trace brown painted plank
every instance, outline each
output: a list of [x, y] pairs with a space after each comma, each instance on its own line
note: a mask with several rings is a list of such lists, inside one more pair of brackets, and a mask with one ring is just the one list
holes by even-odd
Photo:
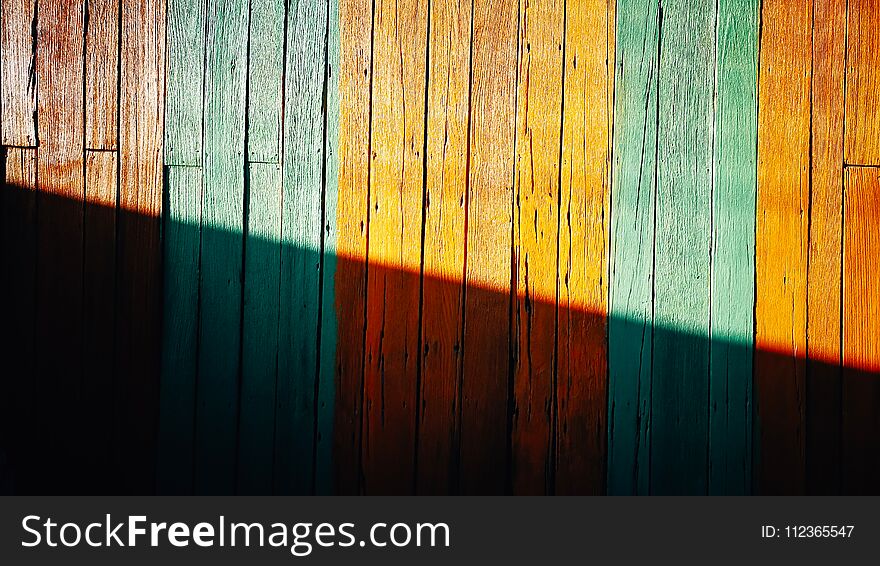
[[[85, 443], [78, 416], [81, 399], [82, 366], [83, 202], [84, 188], [83, 157], [83, 6], [80, 0], [39, 0], [38, 35], [37, 39], [40, 147], [38, 153], [38, 200], [37, 204], [38, 246], [36, 323], [37, 327], [37, 379], [43, 415], [43, 470], [35, 484], [67, 493], [73, 493], [83, 489], [81, 469], [68, 465], [80, 457], [80, 448]], [[71, 472], [60, 477], [53, 470], [62, 468]]]
[[846, 0], [831, 0], [814, 3], [812, 85], [812, 130], [811, 191], [808, 262], [807, 351], [808, 360], [807, 375], [806, 437], [807, 489], [809, 493], [835, 493], [839, 487], [840, 443], [840, 409], [841, 260], [844, 92], [846, 17]]
[[10, 436], [4, 440], [11, 451], [7, 455], [13, 467], [15, 487], [19, 493], [32, 493], [40, 487], [34, 483], [33, 465], [40, 460], [41, 453], [33, 417], [40, 414], [36, 396], [36, 383], [34, 378], [36, 249], [37, 243], [36, 216], [36, 149], [3, 148], [3, 181], [0, 202], [2, 209], [2, 221], [0, 231], [0, 253], [3, 263], [0, 291], [6, 306], [4, 310], [4, 323], [0, 332], [5, 369], [3, 378], [2, 427]]
[[339, 170], [338, 174], [337, 245], [339, 260], [335, 276], [338, 331], [335, 377], [336, 392], [334, 434], [334, 450], [336, 481], [336, 491], [341, 494], [359, 493], [360, 485], [360, 462], [363, 356], [366, 300], [367, 217], [369, 182], [370, 114], [372, 3], [367, 0], [341, 0], [339, 4], [340, 32], [341, 39], [339, 81], [340, 110], [339, 121]]
[[85, 57], [85, 123], [86, 149], [116, 149], [118, 92], [119, 0], [87, 0], [86, 50]]
[[559, 243], [559, 300], [557, 398], [555, 491], [559, 494], [599, 494], [604, 492], [605, 478], [606, 428], [608, 271], [611, 137], [613, 107], [615, 4], [612, 0], [592, 0], [588, 2], [567, 4], [565, 39], [564, 110], [562, 150]]
[[462, 492], [487, 494], [503, 492], [507, 486], [509, 425], [508, 420], [508, 389], [510, 374], [511, 254], [516, 93], [517, 29], [517, 2], [510, 0], [496, 1], [478, 0], [474, 3], [470, 150], [469, 165], [468, 218], [464, 346], [459, 484]]
[[849, 0], [847, 5], [846, 44], [846, 106], [845, 159], [847, 163], [866, 165], [880, 165], [880, 142], [876, 136], [880, 128], [880, 58], [880, 14], [875, 0]]
[[379, 494], [412, 492], [414, 466], [416, 389], [418, 381], [419, 318], [422, 212], [426, 43], [427, 39], [427, 4], [422, 2], [378, 1], [374, 6], [372, 109], [370, 180], [368, 296], [364, 377], [364, 431], [362, 453], [365, 492]]
[[468, 116], [470, 85], [471, 6], [469, 2], [432, 2], [431, 6], [429, 47], [426, 186], [425, 193], [424, 277], [423, 281], [421, 367], [416, 491], [421, 494], [442, 494], [454, 491], [459, 435], [458, 409], [461, 374], [462, 319], [465, 245], [465, 200], [467, 185]]
[[121, 4], [122, 21], [121, 36], [119, 123], [119, 185], [118, 252], [116, 354], [117, 381], [116, 392], [116, 468], [122, 491], [132, 493], [151, 491], [154, 485], [155, 420], [158, 409], [158, 384], [160, 360], [161, 304], [161, 260], [159, 215], [162, 209], [162, 132], [164, 110], [165, 44], [165, 0], [123, 0]]
[[35, 146], [37, 142], [36, 111], [37, 107], [36, 92], [37, 94], [35, 34], [37, 15], [37, 0], [4, 0], [0, 5], [0, 51], [2, 55], [0, 62], [0, 114], [2, 114], [2, 126], [0, 126], [0, 144], [16, 146]]
[[844, 303], [843, 340], [844, 379], [843, 384], [843, 445], [842, 449], [843, 471], [843, 491], [848, 494], [877, 494], [878, 488], [877, 479], [880, 475], [880, 282], [877, 277], [876, 259], [880, 253], [880, 168], [847, 168], [845, 184], [845, 223], [843, 299]]
[[758, 184], [756, 250], [756, 336], [755, 383], [759, 455], [756, 471], [757, 493], [803, 493], [805, 486], [805, 414], [806, 286], [809, 190], [810, 97], [812, 1], [765, 0], [763, 4], [759, 80], [758, 148]]
[[85, 151], [85, 204], [83, 234], [83, 403], [81, 407], [87, 441], [85, 453], [90, 471], [88, 487], [89, 493], [106, 492], [111, 484], [111, 459], [113, 435], [113, 406], [115, 323], [117, 156], [114, 151]]
[[557, 281], [559, 226], [560, 141], [562, 117], [562, 51], [564, 39], [564, 3], [556, 0], [519, 1], [519, 68], [517, 74], [517, 122], [516, 139], [514, 233], [514, 261], [516, 296], [512, 322], [514, 402], [511, 435], [511, 468], [513, 492], [521, 494], [544, 494], [552, 489], [552, 451], [556, 351]]

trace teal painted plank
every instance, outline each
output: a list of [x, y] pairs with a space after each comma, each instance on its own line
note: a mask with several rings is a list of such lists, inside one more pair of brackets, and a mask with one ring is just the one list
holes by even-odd
[[282, 493], [310, 493], [314, 488], [315, 397], [318, 366], [318, 336], [320, 313], [320, 291], [324, 155], [324, 104], [327, 7], [326, 2], [299, 2], [291, 5], [288, 15], [284, 134], [281, 293], [281, 309], [276, 428], [275, 491]]
[[751, 490], [752, 349], [754, 340], [755, 206], [757, 186], [757, 76], [759, 0], [720, 0], [718, 4], [717, 55], [717, 100], [715, 114], [715, 170], [713, 200], [712, 295], [709, 438], [709, 493], [714, 494], [749, 494]]
[[248, 187], [246, 239], [245, 243], [242, 364], [238, 460], [238, 492], [249, 494], [270, 494], [272, 490], [272, 471], [274, 455], [274, 412], [278, 345], [279, 292], [281, 217], [281, 166], [274, 164], [250, 163], [246, 179]]
[[651, 390], [654, 203], [656, 188], [655, 164], [657, 144], [657, 104], [659, 13], [656, 1], [623, 0], [617, 6], [617, 41], [615, 66], [614, 151], [611, 221], [612, 230], [610, 278], [608, 473], [607, 489], [610, 494], [643, 494], [648, 492], [651, 412]]
[[202, 178], [201, 167], [165, 167], [166, 200], [164, 234], [164, 269], [163, 338], [159, 411], [157, 490], [159, 494], [187, 494], [193, 490], [193, 454], [195, 395], [197, 366], [198, 292]]
[[167, 0], [167, 58], [164, 160], [165, 165], [179, 165], [198, 166], [202, 165], [202, 135], [205, 39], [204, 34], [205, 0]]
[[207, 14], [204, 138], [204, 192], [201, 248], [199, 373], [196, 424], [195, 484], [197, 493], [229, 493], [234, 490], [241, 324], [244, 182], [246, 56], [248, 0], [209, 0]]
[[248, 69], [248, 115], [247, 150], [248, 160], [255, 162], [279, 163], [280, 157], [283, 89], [283, 60], [285, 4], [284, 0], [251, 0], [250, 31]]
[[698, 0], [669, 0], [662, 3], [659, 88], [657, 185], [655, 250], [654, 351], [652, 377], [651, 494], [702, 494], [707, 490], [708, 398], [711, 211], [713, 151], [715, 48], [715, 3]]
[[338, 194], [338, 152], [339, 106], [338, 73], [340, 57], [340, 37], [338, 0], [328, 0], [326, 99], [325, 119], [326, 151], [326, 169], [325, 174], [322, 294], [321, 309], [321, 344], [318, 380], [317, 421], [315, 463], [315, 490], [317, 494], [332, 494], [334, 487], [332, 452], [335, 397], [335, 379], [337, 326], [335, 302], [336, 241], [337, 229], [336, 215]]

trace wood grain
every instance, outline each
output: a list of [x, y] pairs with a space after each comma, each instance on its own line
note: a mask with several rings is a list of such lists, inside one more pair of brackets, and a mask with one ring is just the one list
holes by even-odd
[[843, 436], [842, 461], [844, 484], [843, 493], [864, 495], [878, 492], [876, 480], [880, 471], [880, 413], [876, 410], [880, 399], [880, 299], [875, 259], [880, 248], [880, 171], [875, 168], [847, 168], [845, 183], [845, 213], [843, 296], [844, 305], [843, 336], [843, 361], [844, 365], [843, 396], [844, 407], [842, 428]]
[[281, 154], [283, 95], [285, 12], [285, 0], [257, 0], [251, 2], [249, 29], [247, 143], [247, 159], [252, 162], [280, 163]]
[[0, 64], [0, 114], [2, 118], [0, 125], [0, 144], [4, 145], [33, 147], [37, 145], [37, 10], [38, 2], [34, 0], [4, 0], [0, 6], [0, 50], [2, 57]]
[[846, 0], [835, 0], [814, 3], [812, 83], [812, 144], [807, 296], [807, 338], [806, 473], [807, 493], [828, 494], [838, 493], [840, 485], [841, 383], [840, 367], [841, 325], [842, 207], [844, 132], [844, 92], [846, 24]]
[[657, 3], [651, 2], [646, 7], [618, 6], [615, 59], [614, 141], [613, 184], [611, 196], [611, 250], [609, 344], [608, 470], [607, 491], [611, 494], [644, 494], [648, 493], [651, 414], [651, 367], [653, 336], [654, 236], [657, 142], [659, 15]]
[[876, 3], [871, 0], [850, 0], [846, 6], [846, 90], [845, 161], [852, 164], [871, 165], [880, 165], [880, 144], [877, 139], [876, 133], [880, 127], [880, 110], [877, 92], [880, 87], [880, 32], [878, 28], [879, 18]]
[[237, 453], [238, 461], [237, 492], [241, 493], [266, 495], [272, 493], [273, 483], [276, 383], [279, 354], [278, 350], [281, 250], [282, 171], [278, 164], [248, 163], [246, 173], [248, 191], [246, 217], [242, 327], [242, 369], [240, 387], [240, 416]]
[[718, 5], [716, 48], [716, 96], [714, 118], [714, 139], [712, 213], [710, 336], [708, 490], [709, 494], [749, 494], [751, 489], [752, 447], [752, 390], [754, 331], [754, 273], [757, 128], [757, 78], [759, 2], [722, 1]]
[[765, 0], [763, 4], [759, 80], [758, 133], [758, 181], [756, 241], [756, 318], [755, 396], [760, 457], [756, 465], [756, 490], [760, 493], [803, 493], [805, 486], [804, 468], [805, 450], [805, 360], [807, 329], [806, 319], [810, 145], [810, 105], [812, 1]]
[[562, 118], [562, 49], [564, 41], [564, 14], [562, 2], [548, 1], [521, 1], [519, 8], [519, 56], [517, 76], [516, 151], [514, 186], [515, 195], [513, 247], [516, 292], [512, 323], [513, 371], [513, 413], [511, 435], [511, 460], [512, 488], [515, 493], [542, 494], [552, 490], [552, 444], [555, 403], [554, 391], [556, 363], [557, 281], [559, 225], [560, 141]]
[[218, 0], [208, 2], [205, 80], [204, 153], [204, 201], [202, 214], [200, 300], [200, 336], [198, 390], [196, 420], [195, 484], [197, 493], [228, 493], [234, 489], [238, 411], [238, 388], [241, 314], [244, 195], [245, 108], [248, 4], [245, 0]]
[[[37, 156], [38, 197], [37, 202], [37, 224], [38, 228], [36, 320], [37, 334], [37, 381], [44, 413], [53, 417], [44, 421], [40, 443], [46, 469], [35, 478], [35, 485], [53, 485], [60, 491], [71, 493], [83, 489], [82, 477], [74, 469], [61, 480], [51, 480], [52, 469], [78, 459], [83, 441], [82, 420], [76, 417], [82, 393], [83, 367], [83, 200], [84, 194], [83, 97], [83, 6], [80, 0], [40, 0], [37, 33], [37, 61], [38, 119], [41, 144]], [[70, 423], [63, 431], [54, 430], [53, 423]]]
[[471, 38], [472, 11], [470, 2], [431, 2], [428, 62], [427, 148], [426, 155], [424, 252], [423, 267], [422, 331], [420, 357], [421, 371], [416, 489], [418, 494], [443, 494], [455, 490], [457, 475], [462, 348], [462, 314], [464, 291], [465, 227], [467, 181]]
[[281, 281], [278, 377], [275, 441], [275, 490], [282, 493], [310, 493], [313, 489], [318, 335], [320, 314], [322, 215], [323, 207], [324, 128], [323, 99], [326, 69], [325, 65], [327, 14], [325, 4], [301, 3], [288, 15], [285, 103], [283, 189]]
[[362, 454], [365, 493], [410, 493], [413, 487], [413, 478], [418, 372], [421, 245], [423, 190], [427, 13], [427, 4], [422, 2], [378, 1], [375, 6], [370, 179], [368, 303], [365, 342], [363, 441]]
[[191, 494], [193, 490], [194, 459], [193, 455], [198, 353], [199, 265], [203, 182], [201, 168], [169, 166], [165, 168], [165, 184], [167, 192], [167, 207], [164, 211], [164, 239], [163, 271], [164, 277], [161, 381], [160, 391], [156, 488], [159, 494]]
[[604, 494], [606, 449], [608, 356], [607, 344], [609, 220], [610, 216], [611, 142], [614, 90], [615, 3], [607, 0], [567, 3], [564, 54], [564, 106], [560, 184], [558, 348], [555, 483], [556, 494]]
[[202, 166], [205, 54], [205, 2], [194, 0], [167, 0], [167, 30], [168, 60], [166, 76], [167, 90], [165, 94], [166, 108], [164, 134], [164, 162], [168, 165]]
[[336, 214], [338, 266], [335, 275], [335, 307], [338, 323], [336, 366], [334, 372], [336, 394], [334, 428], [335, 485], [338, 494], [356, 494], [360, 491], [363, 353], [366, 318], [367, 234], [369, 191], [370, 120], [372, 59], [371, 38], [373, 24], [371, 2], [367, 0], [339, 0], [340, 40], [339, 105], [338, 137], [339, 141], [338, 204]]
[[85, 111], [86, 145], [87, 149], [100, 149], [105, 150], [116, 149], [118, 96], [119, 28], [119, 0], [87, 0], [86, 5], [85, 76]]
[[464, 346], [459, 484], [463, 493], [500, 493], [508, 487], [508, 384], [511, 369], [510, 348], [513, 206], [513, 178], [516, 126], [517, 3], [511, 0], [496, 1], [478, 0], [473, 5], [472, 80], [469, 179], [467, 202], [468, 234], [467, 239], [466, 292], [464, 314]]

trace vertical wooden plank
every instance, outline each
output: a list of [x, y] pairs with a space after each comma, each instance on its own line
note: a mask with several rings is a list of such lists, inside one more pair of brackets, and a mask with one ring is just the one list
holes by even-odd
[[60, 491], [71, 493], [81, 489], [80, 476], [75, 468], [62, 478], [52, 477], [53, 470], [77, 459], [84, 436], [75, 415], [81, 399], [82, 367], [83, 201], [84, 191], [83, 156], [83, 5], [81, 0], [40, 0], [37, 34], [38, 72], [36, 77], [39, 96], [38, 126], [41, 144], [38, 153], [38, 186], [37, 221], [38, 228], [37, 303], [37, 380], [43, 415], [41, 450], [42, 462], [35, 485], [54, 485]]
[[87, 0], [86, 8], [85, 101], [85, 144], [88, 149], [116, 149], [118, 92], [119, 0]]
[[202, 164], [205, 2], [193, 0], [167, 0], [167, 81], [163, 160], [167, 165], [165, 183], [167, 206], [164, 223], [164, 289], [160, 402], [157, 474], [158, 493], [183, 494], [192, 493], [194, 473], [194, 432], [198, 352], [199, 290], [203, 173], [201, 167], [178, 167], [177, 164], [195, 166]]
[[323, 261], [321, 307], [321, 325], [318, 380], [315, 463], [315, 493], [319, 495], [333, 494], [334, 488], [333, 460], [335, 405], [336, 392], [335, 375], [338, 330], [339, 324], [336, 316], [335, 301], [336, 291], [335, 286], [337, 269], [340, 263], [337, 254], [337, 221], [339, 174], [339, 128], [340, 106], [339, 74], [340, 66], [340, 25], [338, 0], [328, 0], [327, 29], [326, 99], [324, 123], [325, 133], [325, 152], [323, 234]]
[[371, 131], [369, 261], [364, 382], [363, 467], [365, 492], [378, 494], [409, 493], [413, 487], [419, 340], [419, 319], [422, 210], [427, 18], [427, 2], [380, 1], [375, 4]]
[[710, 338], [708, 491], [712, 494], [749, 494], [751, 486], [751, 446], [754, 304], [754, 257], [756, 180], [757, 92], [757, 77], [759, 2], [752, 0], [747, 2], [723, 0], [718, 5], [716, 48], [716, 95], [714, 115], [714, 136], [711, 261], [711, 321]]
[[807, 489], [809, 493], [832, 494], [839, 491], [840, 461], [841, 385], [840, 381], [842, 204], [845, 56], [847, 0], [814, 1], [814, 21], [812, 29], [812, 122], [811, 189], [808, 260], [807, 351], [806, 459]]
[[608, 470], [607, 491], [611, 494], [646, 494], [648, 490], [651, 417], [651, 383], [653, 335], [654, 237], [657, 143], [657, 94], [660, 15], [657, 2], [637, 6], [624, 3], [618, 4], [615, 59], [614, 144], [613, 187], [611, 197], [611, 250], [609, 344]]
[[168, 61], [166, 79], [167, 83], [166, 100], [167, 111], [165, 117], [164, 160], [167, 165], [179, 165], [200, 166], [202, 162], [203, 102], [205, 59], [205, 2], [200, 0], [167, 0], [167, 55]]
[[34, 415], [41, 414], [34, 371], [35, 363], [35, 316], [37, 243], [36, 206], [36, 176], [37, 166], [35, 149], [4, 148], [2, 196], [2, 221], [0, 231], [1, 248], [4, 267], [1, 284], [3, 294], [8, 300], [2, 333], [2, 349], [6, 366], [2, 423], [11, 436], [5, 440], [12, 451], [8, 456], [15, 472], [16, 489], [21, 493], [31, 493], [39, 490], [40, 485], [33, 480], [42, 456], [37, 427], [33, 421]]
[[711, 240], [715, 51], [715, 5], [687, 0], [663, 2], [659, 71], [658, 146], [655, 251], [654, 347], [652, 392], [651, 492], [659, 494], [703, 494], [707, 487], [708, 411], [706, 405], [708, 395], [710, 291], [709, 255]]
[[880, 20], [874, 0], [851, 0], [847, 3], [846, 76], [845, 163], [865, 165], [880, 165], [880, 145], [875, 134], [880, 128], [880, 100], [877, 93], [880, 88], [880, 28], [877, 24]]
[[880, 170], [873, 168], [848, 168], [846, 172], [845, 199], [845, 229], [843, 283], [844, 318], [843, 323], [843, 356], [844, 370], [843, 393], [843, 491], [848, 494], [877, 494], [877, 479], [880, 474], [880, 388], [880, 291], [878, 287], [876, 258], [880, 248]]
[[85, 452], [90, 471], [88, 489], [90, 493], [106, 491], [110, 483], [112, 468], [114, 363], [115, 359], [115, 305], [117, 170], [117, 155], [113, 151], [87, 151], [85, 155], [85, 193], [83, 269], [83, 402], [80, 408], [88, 441]]
[[324, 126], [323, 99], [326, 69], [325, 64], [327, 13], [326, 3], [299, 3], [288, 15], [285, 102], [284, 186], [281, 238], [282, 244], [278, 382], [275, 439], [275, 490], [284, 493], [311, 493], [314, 481], [315, 397], [318, 362], [317, 354], [320, 313], [321, 235], [322, 227], [324, 147]]
[[171, 166], [165, 169], [166, 205], [164, 220], [164, 259], [163, 264], [164, 282], [161, 379], [159, 410], [157, 477], [156, 487], [159, 494], [190, 494], [193, 488], [193, 469], [194, 425], [198, 348], [198, 321], [200, 234], [202, 202], [202, 172], [200, 168]]
[[509, 401], [511, 296], [513, 179], [516, 125], [517, 2], [476, 0], [473, 11], [471, 126], [470, 130], [469, 183], [467, 201], [467, 249], [463, 371], [459, 484], [462, 492], [487, 494], [505, 491], [508, 486]]
[[468, 116], [470, 89], [471, 2], [432, 2], [431, 7], [428, 54], [427, 159], [425, 189], [424, 265], [421, 349], [420, 353], [421, 373], [417, 455], [418, 464], [416, 490], [419, 494], [444, 494], [455, 490], [459, 426], [458, 422], [462, 351], [462, 320], [465, 244], [465, 203], [467, 184]]
[[564, 54], [564, 105], [560, 194], [558, 355], [555, 490], [557, 494], [604, 494], [607, 409], [607, 369], [608, 249], [610, 209], [611, 147], [614, 90], [615, 2], [608, 0], [567, 3]]
[[118, 218], [117, 245], [120, 259], [117, 280], [117, 371], [116, 406], [120, 412], [116, 417], [118, 463], [117, 474], [122, 484], [120, 491], [135, 493], [152, 492], [155, 486], [156, 425], [161, 351], [161, 292], [162, 286], [160, 225], [163, 183], [162, 126], [164, 119], [165, 65], [165, 0], [124, 0], [121, 4], [119, 134], [119, 207], [123, 212]]
[[0, 7], [0, 50], [2, 57], [0, 64], [0, 112], [2, 119], [0, 130], [0, 145], [23, 146], [37, 146], [37, 49], [37, 0], [5, 0]]
[[202, 219], [200, 290], [200, 338], [196, 425], [195, 485], [197, 493], [228, 493], [234, 490], [236, 435], [238, 423], [238, 383], [240, 358], [242, 249], [243, 242], [246, 61], [248, 3], [244, 0], [211, 0], [207, 7], [204, 137], [204, 184]]
[[564, 26], [564, 3], [556, 0], [534, 1], [521, 0], [519, 7], [519, 52], [517, 87], [514, 234], [514, 261], [516, 293], [512, 324], [513, 364], [513, 416], [511, 434], [511, 470], [513, 492], [520, 494], [542, 494], [552, 490], [552, 439], [553, 435], [557, 300], [557, 278], [559, 233], [559, 169], [562, 102], [562, 54]]
[[334, 424], [334, 448], [336, 489], [339, 494], [354, 494], [360, 490], [360, 459], [363, 357], [366, 299], [368, 197], [369, 185], [370, 120], [372, 55], [372, 2], [368, 0], [339, 0], [340, 39], [338, 204], [336, 214], [338, 263], [335, 278], [335, 308], [339, 323], [335, 375], [336, 402]]
[[755, 396], [759, 430], [755, 436], [760, 456], [755, 465], [756, 490], [760, 493], [802, 493], [805, 487], [804, 468], [805, 365], [806, 339], [806, 284], [809, 194], [809, 161], [812, 1], [763, 0], [759, 81], [758, 131], [758, 180], [756, 246], [756, 317]]
[[252, 162], [279, 163], [280, 158], [283, 93], [285, 0], [256, 0], [251, 3], [251, 12], [249, 26], [248, 89], [247, 142], [247, 159]]
[[272, 475], [274, 456], [275, 400], [278, 352], [279, 283], [281, 262], [281, 166], [273, 164], [251, 163], [247, 165], [247, 197], [242, 328], [242, 371], [240, 387], [240, 420], [238, 434], [238, 465], [237, 492], [250, 494], [271, 494], [273, 485]]

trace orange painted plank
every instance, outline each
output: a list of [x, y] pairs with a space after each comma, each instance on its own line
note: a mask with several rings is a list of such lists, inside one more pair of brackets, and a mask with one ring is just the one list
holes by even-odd
[[85, 151], [85, 209], [83, 221], [83, 377], [83, 403], [81, 409], [88, 442], [85, 447], [90, 469], [88, 491], [92, 493], [106, 492], [111, 480], [111, 458], [113, 435], [113, 394], [114, 382], [116, 229], [117, 157], [114, 151]]
[[35, 292], [37, 239], [36, 216], [36, 149], [4, 148], [0, 150], [1, 170], [5, 176], [0, 185], [0, 210], [2, 214], [0, 225], [0, 257], [4, 263], [0, 280], [0, 292], [7, 302], [4, 311], [4, 322], [0, 331], [0, 348], [4, 361], [3, 391], [0, 395], [0, 426], [9, 433], [6, 444], [9, 451], [7, 455], [16, 473], [16, 489], [21, 493], [32, 493], [40, 487], [34, 480], [32, 466], [38, 465], [42, 454], [33, 419], [35, 415], [41, 415], [34, 374], [35, 358]]
[[422, 312], [421, 380], [417, 456], [418, 467], [416, 489], [419, 494], [442, 494], [455, 490], [457, 453], [460, 429], [458, 421], [462, 355], [462, 321], [465, 243], [465, 202], [467, 186], [468, 117], [470, 82], [471, 3], [433, 2], [430, 15], [429, 64], [425, 203], [424, 270]]
[[515, 123], [516, 99], [517, 25], [517, 3], [513, 0], [478, 0], [474, 3], [469, 181], [467, 208], [468, 219], [463, 371], [459, 484], [462, 492], [487, 494], [503, 492], [507, 486], [509, 424], [508, 419], [508, 381], [510, 377], [511, 254]]
[[557, 280], [559, 225], [559, 166], [562, 102], [562, 52], [564, 37], [564, 3], [556, 0], [521, 0], [519, 7], [519, 64], [517, 86], [514, 234], [514, 267], [516, 275], [516, 297], [512, 321], [514, 402], [511, 435], [512, 489], [516, 494], [543, 494], [552, 489], [552, 470], [556, 334]]
[[845, 158], [847, 163], [865, 165], [880, 165], [880, 141], [877, 136], [880, 126], [880, 66], [880, 14], [875, 0], [849, 0], [847, 7], [846, 84], [846, 113]]
[[844, 282], [843, 360], [844, 366], [843, 397], [843, 492], [850, 494], [876, 494], [878, 489], [877, 479], [880, 475], [880, 284], [876, 259], [880, 253], [880, 168], [849, 168], [846, 173], [845, 203]]
[[559, 239], [559, 297], [557, 401], [555, 491], [559, 494], [599, 494], [604, 492], [607, 412], [607, 324], [611, 135], [613, 108], [615, 2], [611, 0], [592, 0], [567, 5], [565, 40], [564, 108]]
[[337, 251], [339, 259], [335, 276], [335, 302], [338, 324], [335, 384], [336, 391], [333, 450], [336, 475], [336, 491], [340, 494], [358, 493], [360, 489], [360, 464], [363, 358], [366, 301], [367, 213], [368, 206], [370, 134], [372, 2], [368, 0], [339, 0], [340, 33], [339, 106], [338, 160]]
[[812, 0], [765, 0], [763, 4], [759, 82], [758, 137], [758, 183], [756, 249], [756, 329], [755, 392], [757, 405], [759, 458], [756, 474], [757, 493], [800, 493], [804, 491], [805, 437], [804, 433], [805, 401], [806, 305], [810, 143], [810, 97]]
[[88, 0], [87, 5], [87, 14], [85, 68], [85, 122], [86, 148], [91, 149], [116, 149], [116, 143], [118, 92], [119, 0]]
[[32, 34], [37, 16], [37, 0], [4, 0], [0, 5], [0, 77], [0, 113], [2, 117], [0, 125], [0, 144], [18, 146], [36, 146], [37, 140], [36, 109], [37, 81], [34, 73], [37, 55]]
[[161, 321], [154, 313], [161, 312], [161, 257], [159, 216], [162, 210], [162, 128], [164, 120], [165, 44], [165, 0], [123, 0], [120, 7], [122, 15], [121, 38], [119, 122], [119, 206], [122, 211], [118, 219], [118, 252], [116, 352], [117, 383], [116, 388], [116, 467], [122, 491], [133, 493], [152, 491], [154, 486], [155, 422], [157, 412]]
[[811, 493], [835, 493], [839, 485], [840, 443], [840, 418], [841, 257], [844, 93], [843, 84], [845, 68], [846, 0], [831, 0], [815, 3], [813, 31], [811, 204], [809, 224], [807, 334], [807, 381], [806, 432], [807, 490]]
[[425, 52], [427, 37], [427, 3], [417, 1], [388, 0], [376, 2], [374, 20], [373, 76], [370, 181], [368, 298], [364, 379], [364, 408], [363, 467], [365, 492], [378, 494], [409, 493], [413, 486], [419, 339], [419, 322], [423, 171], [425, 84]]
[[[38, 0], [37, 54], [38, 128], [39, 132], [37, 221], [38, 229], [36, 320], [37, 332], [37, 381], [40, 395], [43, 432], [41, 474], [35, 485], [53, 486], [66, 493], [74, 493], [83, 488], [82, 477], [68, 464], [80, 458], [80, 449], [87, 442], [77, 417], [81, 396], [82, 368], [83, 200], [84, 193], [83, 156], [83, 2], [78, 0]], [[57, 477], [57, 468], [71, 471], [62, 478]]]

